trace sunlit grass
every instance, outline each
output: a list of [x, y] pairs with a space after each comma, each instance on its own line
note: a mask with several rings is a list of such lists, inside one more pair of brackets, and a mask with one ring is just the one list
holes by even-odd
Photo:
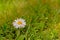
[[[0, 39], [3, 40], [8, 40], [6, 39], [11, 40], [60, 40], [60, 30], [59, 32], [60, 28], [60, 4], [59, 6], [60, 2], [59, 4], [60, 1], [58, 0], [0, 0]], [[16, 18], [21, 18], [25, 19], [27, 24], [25, 28], [17, 29], [13, 27], [13, 24], [12, 24], [15, 19], [18, 19]]]

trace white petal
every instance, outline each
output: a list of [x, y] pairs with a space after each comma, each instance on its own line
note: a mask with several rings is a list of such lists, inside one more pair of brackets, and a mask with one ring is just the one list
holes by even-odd
[[[18, 19], [13, 22], [13, 26], [16, 28], [24, 28], [26, 24], [25, 20], [21, 18], [19, 19]], [[23, 22], [22, 23], [21, 25], [20, 23], [20, 25], [16, 23], [19, 21]]]

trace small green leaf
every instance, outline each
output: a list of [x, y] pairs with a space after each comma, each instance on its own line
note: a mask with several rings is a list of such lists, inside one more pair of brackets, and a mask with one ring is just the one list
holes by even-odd
[[24, 35], [22, 35], [20, 36], [19, 37], [17, 40], [24, 40]]

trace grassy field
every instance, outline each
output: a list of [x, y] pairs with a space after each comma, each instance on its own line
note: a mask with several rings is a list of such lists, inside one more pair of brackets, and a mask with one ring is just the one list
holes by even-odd
[[[60, 40], [60, 0], [0, 0], [0, 40]], [[18, 18], [22, 18], [25, 19], [27, 24], [25, 28], [22, 28], [18, 29], [14, 28], [13, 24], [11, 23], [16, 19]]]

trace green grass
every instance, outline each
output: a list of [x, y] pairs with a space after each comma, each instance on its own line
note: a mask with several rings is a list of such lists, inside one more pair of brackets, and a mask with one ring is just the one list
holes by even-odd
[[[59, 13], [60, 9], [60, 4], [59, 6], [60, 2], [59, 4], [60, 1], [58, 0], [49, 0], [51, 1], [47, 0], [43, 1], [45, 0], [0, 0], [0, 40], [60, 40], [60, 11]], [[18, 19], [16, 18], [21, 18], [25, 19], [27, 24], [25, 28], [18, 29], [14, 28], [14, 26], [12, 24], [15, 19]]]

